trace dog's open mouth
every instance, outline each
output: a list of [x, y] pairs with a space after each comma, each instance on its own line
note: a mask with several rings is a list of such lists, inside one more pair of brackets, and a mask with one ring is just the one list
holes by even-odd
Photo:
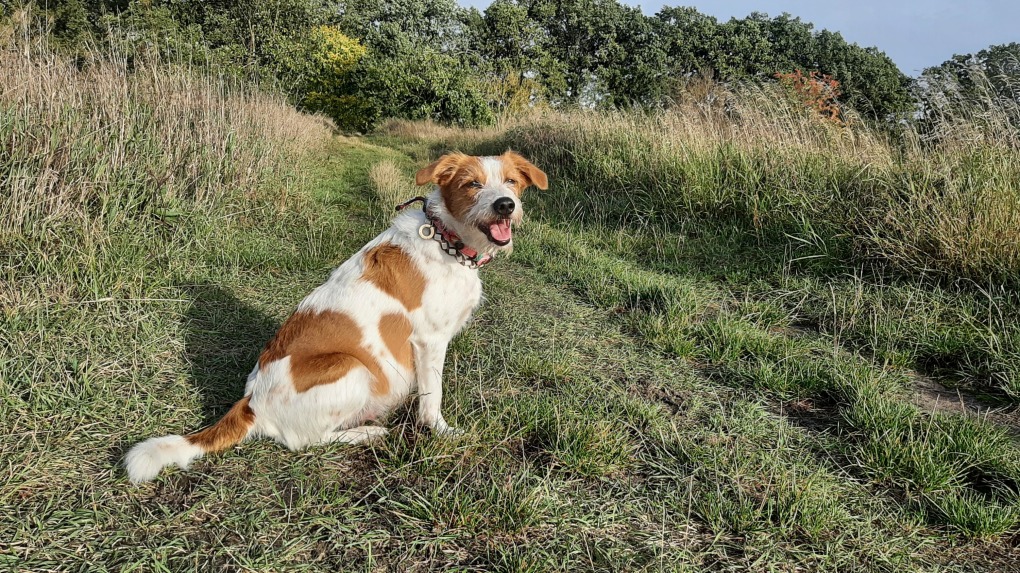
[[510, 219], [501, 219], [488, 224], [482, 224], [478, 227], [487, 237], [491, 242], [499, 246], [503, 246], [507, 245], [511, 242], [512, 238], [511, 224]]

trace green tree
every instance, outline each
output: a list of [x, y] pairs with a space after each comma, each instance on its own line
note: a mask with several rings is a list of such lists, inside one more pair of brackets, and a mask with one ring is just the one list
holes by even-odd
[[560, 63], [563, 74], [562, 92], [554, 95], [566, 102], [576, 104], [595, 105], [601, 103], [607, 92], [602, 71], [609, 67], [614, 60], [619, 58], [620, 47], [617, 41], [618, 27], [624, 13], [624, 7], [615, 0], [532, 0], [526, 3], [529, 17], [540, 25], [547, 35], [549, 53]]
[[690, 7], [665, 7], [654, 16], [658, 22], [658, 33], [666, 58], [669, 73], [678, 78], [690, 77], [703, 71], [717, 71], [715, 63], [717, 46], [719, 40], [718, 23], [714, 17], [703, 14]]
[[998, 45], [993, 45], [974, 54], [957, 55], [937, 66], [925, 69], [920, 79], [931, 84], [940, 85], [952, 80], [963, 98], [973, 100], [991, 95], [1009, 100], [1020, 101], [1020, 42]]
[[944, 124], [962, 119], [970, 125], [988, 128], [992, 134], [1008, 133], [1020, 129], [1020, 43], [1011, 43], [991, 46], [974, 54], [955, 55], [938, 66], [925, 69], [914, 85], [914, 93], [919, 103], [919, 116], [915, 124], [920, 131], [936, 138], [945, 133]]
[[352, 128], [362, 130], [370, 129], [380, 120], [391, 117], [414, 119], [429, 119], [441, 122], [468, 125], [486, 124], [492, 121], [492, 114], [470, 71], [455, 58], [431, 49], [423, 49], [392, 57], [382, 57], [370, 53], [349, 76], [351, 80], [346, 93], [357, 94], [362, 103], [363, 121]]
[[773, 47], [769, 20], [766, 14], [756, 12], [743, 19], [733, 19], [717, 28], [717, 48], [714, 65], [719, 77], [729, 79], [758, 78], [770, 77], [778, 68]]
[[816, 49], [817, 67], [812, 69], [833, 77], [841, 82], [846, 102], [858, 111], [880, 120], [887, 120], [909, 111], [913, 105], [910, 95], [910, 81], [884, 53], [873, 47], [863, 48], [855, 44], [848, 44], [840, 34], [824, 30], [816, 35]]
[[367, 52], [366, 48], [355, 40], [341, 33], [338, 29], [328, 26], [319, 26], [311, 34], [306, 57], [307, 67], [305, 75], [306, 79], [299, 102], [302, 107], [309, 110], [324, 113], [332, 118], [341, 129], [360, 129], [370, 113], [368, 104], [364, 98], [350, 89], [352, 81], [351, 75]]
[[357, 128], [368, 129], [383, 118], [430, 119], [471, 125], [491, 121], [492, 117], [484, 96], [475, 80], [472, 62], [478, 61], [469, 44], [471, 11], [460, 8], [454, 0], [342, 0], [338, 5], [335, 23], [344, 33], [357, 39], [368, 48], [368, 54], [350, 74], [351, 80], [346, 87], [347, 93], [357, 94], [363, 104], [364, 120]]
[[358, 39], [374, 54], [384, 57], [403, 57], [413, 50], [429, 48], [437, 52], [460, 54], [468, 51], [467, 21], [470, 12], [462, 8], [453, 0], [340, 0], [337, 8], [338, 16], [334, 22], [344, 33]]
[[804, 22], [788, 13], [784, 13], [779, 16], [770, 20], [768, 26], [771, 47], [774, 53], [773, 62], [777, 72], [806, 68], [814, 69], [818, 68], [815, 37], [812, 24]]
[[524, 107], [540, 100], [555, 101], [555, 96], [564, 90], [564, 66], [549, 52], [549, 37], [543, 28], [528, 16], [527, 8], [514, 0], [496, 0], [481, 14], [469, 22], [470, 42], [477, 59], [473, 64], [486, 87], [488, 100], [499, 111]]
[[648, 106], [661, 104], [669, 93], [673, 83], [667, 62], [668, 58], [664, 40], [655, 19], [644, 16], [638, 8], [625, 7], [617, 20], [615, 40], [606, 51], [606, 57], [596, 72], [606, 90], [604, 104], [617, 106], [638, 105]]

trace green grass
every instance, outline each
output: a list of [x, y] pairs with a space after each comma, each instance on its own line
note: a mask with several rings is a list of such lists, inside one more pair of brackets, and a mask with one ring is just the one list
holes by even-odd
[[709, 274], [757, 297], [781, 290], [800, 295], [783, 301], [800, 321], [866, 353], [1016, 403], [1020, 395], [1020, 323], [1012, 319], [1020, 310], [1020, 300], [1013, 294], [1020, 281], [1020, 237], [1015, 232], [1020, 210], [1015, 182], [1020, 180], [1020, 155], [1015, 130], [983, 128], [963, 117], [942, 117], [937, 141], [906, 129], [898, 143], [858, 122], [838, 129], [787, 105], [781, 94], [758, 90], [727, 92], [718, 95], [729, 107], [693, 100], [661, 113], [538, 113], [489, 130], [463, 131], [391, 122], [375, 139], [381, 143], [393, 144], [423, 160], [451, 147], [489, 154], [511, 147], [552, 168], [557, 190], [533, 203], [532, 216], [570, 226], [571, 233], [596, 233], [599, 243], [609, 242], [616, 255], [649, 270], [684, 276]]
[[[251, 442], [140, 487], [130, 485], [117, 463], [127, 446], [146, 436], [194, 428], [222, 413], [237, 396], [260, 347], [301, 296], [322, 281], [329, 269], [385, 225], [387, 209], [372, 197], [368, 168], [380, 159], [410, 165], [399, 153], [339, 139], [307, 165], [302, 205], [273, 224], [234, 221], [225, 229], [207, 229], [167, 265], [143, 257], [119, 261], [118, 273], [139, 278], [148, 301], [98, 303], [13, 313], [3, 331], [23, 344], [4, 356], [5, 424], [4, 459], [11, 460], [2, 495], [5, 568], [35, 570], [207, 570], [212, 568], [311, 570], [786, 570], [792, 565], [815, 571], [997, 571], [1014, 557], [1002, 533], [1016, 528], [1015, 501], [1008, 492], [971, 483], [1016, 474], [1006, 455], [1016, 445], [980, 424], [880, 408], [901, 403], [887, 387], [831, 407], [847, 420], [809, 420], [831, 416], [821, 405], [832, 388], [861, 388], [882, 370], [857, 355], [833, 349], [815, 336], [790, 337], [772, 332], [789, 321], [781, 306], [737, 298], [722, 284], [652, 272], [536, 221], [521, 230], [517, 253], [484, 269], [488, 300], [471, 327], [451, 345], [446, 415], [468, 433], [458, 440], [438, 440], [414, 427], [411, 407], [394, 414], [392, 435], [374, 448], [328, 446], [294, 454], [268, 442]], [[948, 440], [970, 457], [949, 465], [944, 477], [921, 468], [923, 456], [942, 453]], [[776, 383], [755, 383], [762, 368], [782, 369], [790, 352], [806, 361]], [[908, 441], [909, 449], [868, 449], [882, 439]], [[839, 370], [815, 386], [788, 381], [813, 379], [830, 367]], [[876, 436], [870, 425], [899, 427], [897, 437]], [[806, 412], [790, 410], [806, 398], [820, 401]], [[886, 451], [913, 453], [907, 460], [879, 458]], [[691, 314], [682, 322], [655, 320], [655, 316]], [[973, 551], [986, 561], [960, 559]], [[946, 465], [936, 456], [927, 469]]]
[[[554, 186], [548, 193], [527, 192], [529, 222], [519, 230], [515, 254], [482, 269], [487, 301], [448, 351], [444, 413], [465, 435], [455, 439], [438, 439], [415, 427], [413, 403], [390, 416], [391, 435], [374, 447], [325, 446], [294, 453], [266, 441], [251, 442], [135, 487], [119, 466], [126, 448], [148, 436], [191, 430], [218, 418], [237, 399], [258, 352], [300, 299], [387, 223], [395, 196], [414, 191], [406, 181], [443, 143], [391, 134], [367, 140], [332, 137], [257, 177], [256, 190], [226, 181], [213, 202], [182, 203], [176, 217], [156, 217], [146, 208], [124, 212], [103, 229], [33, 219], [32, 233], [10, 233], [0, 284], [0, 569], [17, 571], [208, 570], [345, 571], [768, 571], [1007, 572], [1020, 560], [1020, 454], [1015, 429], [996, 419], [921, 408], [914, 399], [917, 370], [1008, 405], [1016, 400], [986, 379], [997, 371], [1010, 381], [1014, 325], [1005, 293], [848, 263], [839, 245], [809, 232], [772, 236], [726, 220], [614, 222], [576, 217], [578, 192], [596, 186], [556, 163], [545, 164]], [[506, 145], [505, 134], [469, 134], [475, 150]]]

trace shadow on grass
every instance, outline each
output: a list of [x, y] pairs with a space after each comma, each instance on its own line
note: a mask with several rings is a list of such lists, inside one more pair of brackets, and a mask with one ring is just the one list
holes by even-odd
[[193, 389], [201, 395], [204, 424], [213, 423], [230, 408], [233, 403], [242, 397], [247, 378], [265, 345], [280, 327], [278, 321], [239, 299], [231, 292], [216, 284], [182, 285], [192, 302], [186, 316], [185, 351], [190, 364]]

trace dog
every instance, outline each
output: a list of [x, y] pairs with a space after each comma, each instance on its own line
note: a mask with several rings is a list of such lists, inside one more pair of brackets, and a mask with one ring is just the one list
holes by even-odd
[[480, 157], [454, 153], [444, 155], [415, 174], [416, 185], [435, 184], [432, 193], [398, 205], [398, 211], [416, 201], [423, 202], [423, 211], [405, 210], [395, 217], [390, 226], [330, 274], [329, 279], [304, 298], [262, 352], [247, 380], [244, 396], [215, 424], [195, 433], [151, 438], [134, 446], [125, 457], [126, 470], [132, 483], [150, 481], [168, 464], [186, 469], [190, 462], [208, 453], [225, 450], [253, 436], [271, 437], [293, 451], [321, 443], [361, 443], [387, 435], [385, 426], [365, 424], [383, 417], [417, 389], [419, 398], [417, 423], [439, 434], [459, 434], [441, 415], [442, 376], [448, 343], [466, 324], [481, 301], [482, 291], [478, 269], [498, 254], [512, 252], [512, 226], [522, 221], [521, 193], [530, 186], [548, 189], [547, 175], [523, 157], [510, 151], [498, 156]]

